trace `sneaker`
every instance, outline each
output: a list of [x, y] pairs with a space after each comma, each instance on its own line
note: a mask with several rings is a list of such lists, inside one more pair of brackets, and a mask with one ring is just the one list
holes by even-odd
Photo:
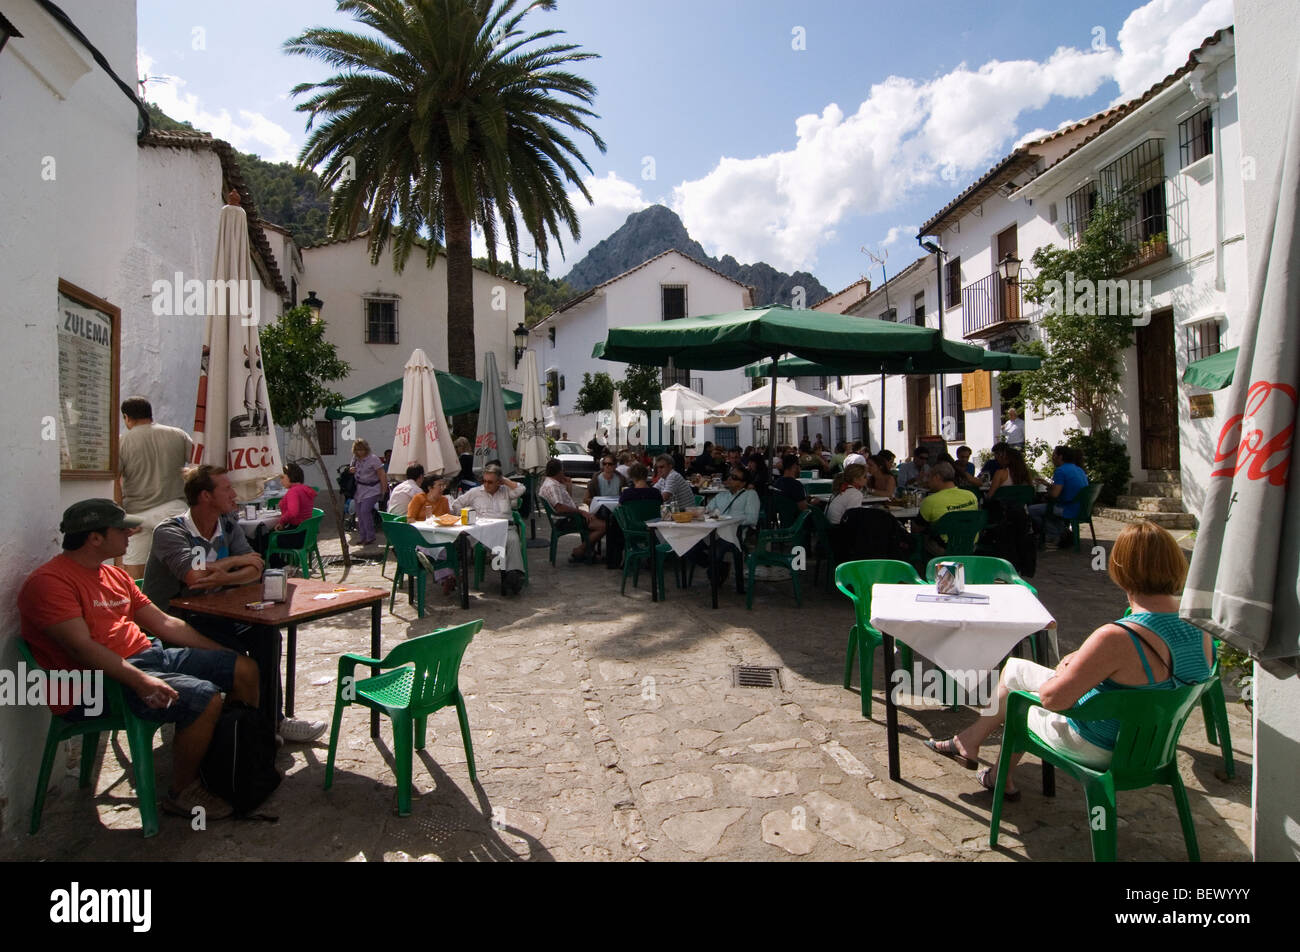
[[284, 718], [279, 724], [277, 732], [286, 742], [295, 743], [305, 743], [313, 741], [322, 735], [328, 726], [325, 721], [313, 721], [296, 718]]
[[196, 779], [180, 793], [163, 798], [161, 805], [164, 811], [170, 814], [187, 818], [193, 818], [195, 807], [203, 809], [206, 820], [219, 820], [231, 817], [235, 811], [229, 803], [213, 794], [204, 787], [200, 780]]

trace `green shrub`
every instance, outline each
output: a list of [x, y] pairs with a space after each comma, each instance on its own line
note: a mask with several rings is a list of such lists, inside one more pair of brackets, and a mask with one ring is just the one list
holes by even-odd
[[1066, 433], [1066, 444], [1082, 454], [1084, 468], [1090, 483], [1101, 483], [1103, 487], [1098, 502], [1108, 505], [1114, 505], [1119, 497], [1127, 492], [1132, 476], [1130, 466], [1131, 462], [1125, 444], [1108, 429], [1098, 429], [1088, 435], [1077, 429], [1068, 429]]

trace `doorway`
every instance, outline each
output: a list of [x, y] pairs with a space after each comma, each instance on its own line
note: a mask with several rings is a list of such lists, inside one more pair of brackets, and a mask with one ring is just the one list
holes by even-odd
[[1141, 465], [1146, 469], [1178, 471], [1180, 467], [1180, 456], [1177, 402], [1178, 395], [1172, 308], [1152, 313], [1150, 323], [1137, 329], [1136, 340], [1139, 386]]
[[999, 298], [1002, 306], [997, 316], [1000, 321], [1014, 322], [1020, 320], [1020, 299], [1018, 286], [1006, 281], [1001, 277], [999, 263], [1009, 255], [1019, 258], [1017, 228], [1013, 225], [996, 236], [995, 249], [996, 258], [993, 270], [998, 276], [996, 280], [999, 290]]
[[909, 377], [907, 381], [908, 451], [909, 457], [911, 448], [919, 445], [923, 438], [936, 433], [931, 387], [931, 378], [927, 376]]

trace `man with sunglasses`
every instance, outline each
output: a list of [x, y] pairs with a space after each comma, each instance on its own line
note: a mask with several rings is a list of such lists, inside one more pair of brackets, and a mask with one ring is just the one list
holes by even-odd
[[[729, 469], [724, 483], [725, 489], [713, 497], [708, 506], [708, 510], [716, 512], [721, 516], [740, 518], [741, 529], [756, 527], [761, 511], [761, 502], [757, 493], [751, 488], [749, 471], [743, 465]], [[709, 570], [719, 572], [718, 585], [725, 584], [729, 571], [729, 562], [740, 550], [731, 543], [719, 538], [717, 542], [718, 566]], [[708, 565], [710, 547], [707, 541], [701, 541], [688, 553], [700, 565]]]
[[[456, 502], [460, 508], [473, 508], [478, 515], [493, 518], [511, 519], [513, 502], [525, 494], [524, 486], [505, 477], [498, 462], [492, 461], [485, 465], [482, 476], [482, 485], [462, 493]], [[519, 535], [512, 528], [507, 533], [505, 551], [505, 564], [502, 579], [507, 596], [521, 593], [525, 578]]]
[[601, 460], [599, 472], [593, 477], [588, 486], [588, 496], [590, 500], [599, 497], [612, 497], [617, 498], [628, 485], [626, 478], [617, 471], [615, 458], [609, 454], [605, 454]]

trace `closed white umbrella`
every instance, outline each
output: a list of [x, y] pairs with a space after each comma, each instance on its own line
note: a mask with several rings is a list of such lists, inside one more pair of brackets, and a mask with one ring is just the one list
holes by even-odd
[[478, 427], [474, 449], [473, 471], [481, 475], [485, 466], [492, 460], [500, 460], [504, 473], [509, 474], [516, 471], [517, 463], [516, 451], [505, 409], [504, 395], [497, 369], [495, 354], [487, 350], [484, 361], [484, 376], [481, 401], [478, 417]]
[[420, 463], [427, 473], [459, 472], [460, 464], [450, 436], [450, 429], [444, 414], [433, 366], [421, 348], [413, 351], [404, 368], [402, 401], [392, 445], [393, 449], [390, 465], [392, 473], [402, 473], [413, 463]]
[[826, 416], [834, 414], [838, 409], [837, 405], [800, 391], [784, 381], [778, 381], [775, 386], [775, 405], [771, 390], [765, 387], [745, 392], [726, 402], [713, 408], [712, 412], [720, 417], [738, 414], [746, 416], [767, 416], [774, 411], [776, 416], [799, 417], [811, 415]]
[[1257, 659], [1289, 659], [1300, 668], [1300, 503], [1300, 471], [1293, 465], [1300, 385], [1300, 247], [1300, 87], [1292, 100], [1290, 129], [1269, 208], [1275, 215], [1262, 246], [1250, 290], [1250, 307], [1243, 317], [1242, 335], [1231, 388], [1223, 409], [1206, 499], [1180, 608], [1181, 616]]
[[278, 445], [272, 434], [270, 405], [262, 369], [259, 331], [261, 283], [252, 276], [246, 214], [239, 204], [238, 192], [232, 191], [220, 214], [213, 280], [208, 293], [206, 327], [195, 416], [193, 462], [224, 466], [240, 500], [258, 496], [266, 479], [282, 472]]
[[523, 353], [524, 371], [520, 424], [517, 441], [518, 468], [526, 472], [535, 473], [543, 471], [549, 459], [549, 450], [546, 438], [546, 422], [539, 394], [540, 387], [534, 352], [530, 350]]

